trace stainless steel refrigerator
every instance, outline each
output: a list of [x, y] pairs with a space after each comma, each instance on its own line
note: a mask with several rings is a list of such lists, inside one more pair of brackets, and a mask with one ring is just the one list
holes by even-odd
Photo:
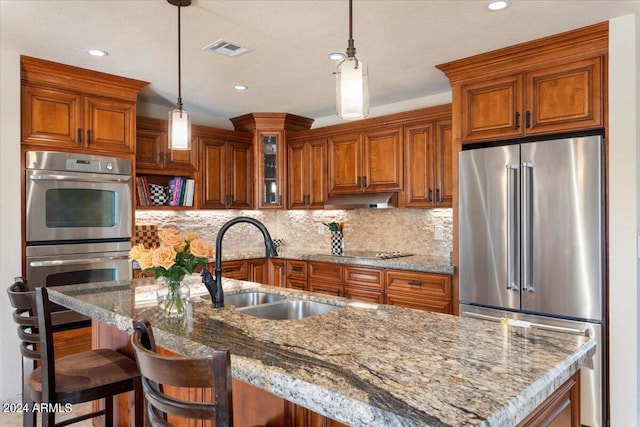
[[459, 153], [459, 274], [461, 314], [490, 320], [509, 319], [531, 323], [535, 327], [544, 327], [566, 333], [584, 333], [594, 338], [597, 344], [597, 353], [591, 365], [583, 368], [581, 375], [581, 424], [593, 427], [603, 425], [603, 361], [605, 300], [604, 295], [604, 201], [602, 163], [603, 141], [601, 136], [586, 136], [465, 150]]

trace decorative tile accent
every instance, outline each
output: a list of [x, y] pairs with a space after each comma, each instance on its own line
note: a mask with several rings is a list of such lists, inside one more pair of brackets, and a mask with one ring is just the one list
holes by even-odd
[[140, 225], [136, 224], [134, 230], [134, 235], [132, 239], [132, 244], [135, 245], [140, 243], [144, 244], [145, 247], [150, 248], [155, 247], [159, 245], [158, 230], [158, 225], [152, 224]]

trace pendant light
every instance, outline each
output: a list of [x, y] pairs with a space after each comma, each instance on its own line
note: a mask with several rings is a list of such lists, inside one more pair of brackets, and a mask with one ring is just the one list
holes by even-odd
[[341, 119], [348, 120], [354, 120], [368, 117], [369, 111], [368, 72], [367, 64], [357, 59], [355, 47], [352, 32], [352, 0], [349, 0], [349, 35], [348, 46], [346, 52], [346, 58], [338, 64], [336, 75], [336, 102], [337, 114]]
[[189, 113], [183, 109], [181, 93], [181, 8], [191, 5], [191, 0], [166, 0], [171, 4], [178, 7], [178, 95], [176, 108], [169, 113], [169, 134], [168, 141], [170, 150], [191, 150], [191, 119]]

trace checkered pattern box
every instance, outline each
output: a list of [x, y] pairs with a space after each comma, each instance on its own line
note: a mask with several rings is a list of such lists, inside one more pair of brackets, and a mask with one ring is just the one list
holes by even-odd
[[140, 243], [142, 243], [146, 248], [150, 248], [154, 247], [159, 246], [158, 230], [158, 226], [154, 224], [148, 225], [135, 225], [134, 231], [134, 235], [132, 241], [133, 245]]
[[336, 231], [331, 233], [331, 251], [332, 255], [342, 255], [344, 246], [343, 243], [343, 233], [340, 231]]

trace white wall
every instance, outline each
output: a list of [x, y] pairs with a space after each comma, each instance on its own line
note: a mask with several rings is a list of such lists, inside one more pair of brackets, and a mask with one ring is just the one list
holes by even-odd
[[[640, 178], [638, 174], [640, 134], [638, 127], [640, 111], [639, 16], [632, 15], [611, 20], [610, 72], [610, 139], [609, 185], [610, 209], [610, 242], [611, 374], [612, 427], [637, 426], [640, 419], [639, 411], [640, 387], [639, 371], [640, 329], [638, 310], [640, 305], [638, 288], [639, 278], [636, 237], [640, 228]], [[20, 271], [20, 233], [19, 126], [20, 122], [19, 93], [19, 54], [0, 50], [0, 152], [0, 288], [4, 289]], [[10, 308], [6, 297], [0, 296], [0, 390], [0, 401], [16, 398], [20, 390], [20, 360], [15, 328], [11, 321]]]
[[11, 399], [18, 399], [21, 388], [21, 360], [18, 348], [19, 342], [11, 315], [12, 310], [5, 292], [6, 287], [12, 283], [14, 277], [21, 274], [21, 256], [20, 163], [20, 86], [19, 57], [17, 53], [4, 51], [0, 47], [0, 120], [0, 293], [0, 329], [2, 338], [0, 340], [0, 401]]
[[609, 74], [609, 193], [610, 325], [611, 427], [638, 426], [640, 421], [640, 383], [639, 379], [640, 321], [637, 310], [640, 306], [638, 256], [638, 247], [640, 236], [640, 177], [638, 165], [640, 161], [640, 120], [640, 15], [630, 15], [610, 20]]

